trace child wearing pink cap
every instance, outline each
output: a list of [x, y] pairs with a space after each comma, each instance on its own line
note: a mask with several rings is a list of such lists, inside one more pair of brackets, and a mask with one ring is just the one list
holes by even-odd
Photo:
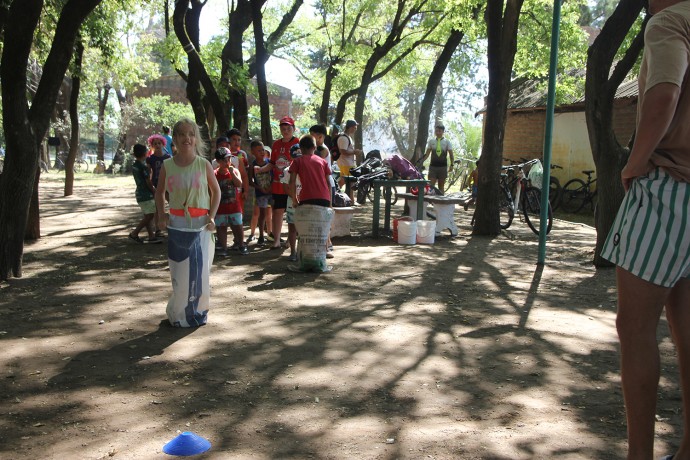
[[[158, 181], [163, 162], [165, 160], [172, 157], [164, 150], [167, 144], [167, 140], [163, 135], [157, 134], [153, 134], [146, 140], [153, 153], [146, 158], [146, 163], [149, 169], [150, 178], [154, 187], [158, 187]], [[157, 207], [155, 213], [153, 222], [156, 227], [155, 234], [156, 237], [162, 237], [162, 232], [157, 227], [158, 219], [161, 211]]]

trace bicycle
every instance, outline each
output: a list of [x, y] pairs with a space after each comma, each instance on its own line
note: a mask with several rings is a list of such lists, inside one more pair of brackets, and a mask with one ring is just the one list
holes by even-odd
[[587, 176], [587, 182], [577, 178], [569, 180], [563, 188], [562, 195], [561, 206], [564, 211], [568, 213], [578, 213], [589, 202], [592, 212], [596, 208], [597, 200], [597, 191], [591, 192], [591, 185], [595, 183], [597, 179], [592, 179], [592, 174], [596, 171], [592, 170], [586, 170], [581, 172]]
[[[562, 189], [559, 179], [550, 174], [549, 199], [551, 206], [554, 212], [559, 206], [561, 197]], [[562, 167], [556, 164], [551, 164], [551, 170], [558, 169], [563, 169]]]
[[[398, 198], [398, 192], [395, 186], [391, 186], [389, 187], [383, 187], [381, 195], [381, 198], [387, 201], [390, 200], [391, 205], [396, 205]], [[374, 188], [369, 185], [366, 188], [366, 196], [370, 202], [374, 203]]]
[[[499, 209], [502, 217], [501, 228], [505, 229], [509, 228], [515, 215], [521, 211], [527, 224], [534, 233], [539, 235], [541, 212], [541, 190], [533, 186], [525, 173], [525, 168], [534, 164], [539, 161], [535, 159], [520, 164], [501, 167], [507, 172], [501, 174], [500, 187]], [[551, 231], [553, 220], [553, 211], [549, 202], [547, 213], [547, 223], [546, 234]], [[511, 192], [515, 188], [515, 195]]]
[[476, 158], [461, 158], [454, 160], [454, 164], [446, 182], [446, 189], [449, 189], [457, 183], [460, 182], [460, 190], [464, 190], [468, 188], [469, 184], [468, 183], [471, 172], [470, 165], [476, 162]]
[[[89, 167], [87, 162], [81, 158], [77, 158], [74, 163], [73, 170], [76, 173], [87, 172]], [[65, 163], [66, 155], [64, 152], [60, 152], [56, 157], [54, 167], [54, 169], [61, 171], [65, 170]], [[51, 169], [50, 165], [40, 159], [39, 163], [39, 167], [46, 173]]]

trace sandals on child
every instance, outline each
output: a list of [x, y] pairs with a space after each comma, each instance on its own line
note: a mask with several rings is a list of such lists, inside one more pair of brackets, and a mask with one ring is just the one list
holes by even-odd
[[130, 233], [128, 236], [129, 238], [130, 239], [140, 244], [143, 244], [144, 242], [145, 241], [138, 236], [136, 236]]

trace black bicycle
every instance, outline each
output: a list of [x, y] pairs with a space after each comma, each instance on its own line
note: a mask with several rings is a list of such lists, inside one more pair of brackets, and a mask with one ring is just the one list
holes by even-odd
[[[525, 173], [525, 168], [534, 164], [539, 160], [534, 159], [520, 164], [501, 167], [505, 172], [501, 174], [499, 197], [500, 225], [503, 230], [509, 228], [514, 218], [515, 214], [521, 211], [526, 223], [535, 234], [539, 234], [541, 215], [541, 190], [532, 186], [531, 182]], [[547, 225], [546, 234], [551, 231], [553, 220], [553, 211], [549, 202], [547, 214]], [[474, 215], [471, 223], [474, 225]], [[512, 194], [515, 189], [515, 195]]]
[[[74, 163], [73, 170], [76, 173], [87, 172], [89, 168], [88, 163], [82, 158], [76, 158]], [[56, 157], [53, 167], [59, 171], [65, 170], [65, 163], [67, 155], [65, 152], [60, 152]], [[42, 160], [39, 161], [39, 166], [43, 172], [47, 173], [51, 168], [49, 164]]]
[[[513, 219], [509, 219], [509, 211], [502, 209], [507, 208], [512, 209], [514, 215], [521, 211], [525, 221], [532, 231], [538, 235], [540, 226], [541, 214], [541, 190], [533, 186], [525, 171], [525, 167], [530, 167], [540, 161], [535, 159], [520, 164], [501, 167], [507, 171], [505, 179], [501, 181], [501, 202], [507, 199], [507, 203], [501, 205], [501, 215], [504, 215], [509, 225], [502, 228], [508, 228]], [[549, 202], [547, 213], [547, 224], [546, 233], [549, 233], [552, 227], [553, 217], [552, 205]], [[514, 189], [515, 195], [512, 194]]]
[[592, 184], [596, 183], [596, 178], [592, 179], [592, 174], [596, 171], [590, 170], [586, 170], [581, 172], [587, 176], [587, 182], [577, 178], [571, 180], [566, 183], [562, 191], [561, 208], [568, 213], [579, 213], [589, 202], [592, 212], [596, 208], [597, 198], [597, 190], [592, 191]]
[[[559, 179], [550, 174], [549, 201], [551, 205], [553, 212], [559, 207], [561, 199], [562, 188]], [[551, 164], [551, 170], [558, 169], [563, 169], [562, 167], [556, 164]]]

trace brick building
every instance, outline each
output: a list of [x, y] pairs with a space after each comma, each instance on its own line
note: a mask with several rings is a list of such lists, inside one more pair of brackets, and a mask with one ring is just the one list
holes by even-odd
[[[168, 95], [171, 101], [184, 104], [188, 103], [186, 95], [186, 82], [177, 74], [168, 76], [162, 76], [155, 80], [146, 83], [146, 86], [140, 88], [133, 94], [137, 97], [149, 97], [155, 94]], [[273, 112], [278, 117], [289, 115], [293, 116], [292, 91], [289, 89], [269, 82], [269, 103], [273, 108]], [[144, 127], [133, 126], [128, 133], [128, 139], [146, 139], [151, 133], [147, 131]], [[248, 96], [248, 103], [250, 107], [258, 105], [258, 101], [253, 96]], [[256, 80], [252, 79], [253, 84], [256, 85]]]
[[[522, 158], [530, 159], [543, 157], [547, 93], [533, 80], [517, 79], [511, 86], [507, 112], [503, 157], [519, 161]], [[555, 107], [553, 131], [552, 156], [552, 163], [562, 167], [551, 172], [563, 184], [572, 178], [584, 178], [581, 171], [595, 169], [590, 146], [584, 111], [584, 96], [566, 104]], [[615, 97], [613, 117], [614, 131], [619, 142], [626, 146], [634, 131], [636, 119], [637, 101], [637, 80], [632, 80], [622, 84], [618, 89]], [[477, 114], [484, 115], [485, 108]]]

